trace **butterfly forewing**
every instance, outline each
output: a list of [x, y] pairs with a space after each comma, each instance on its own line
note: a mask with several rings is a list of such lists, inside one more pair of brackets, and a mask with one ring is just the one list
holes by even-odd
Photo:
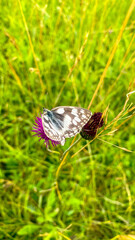
[[43, 112], [42, 119], [43, 127], [46, 134], [50, 139], [54, 140], [59, 141], [62, 143], [64, 143], [64, 139], [67, 138], [73, 137], [74, 136], [81, 131], [82, 127], [87, 123], [90, 118], [91, 118], [92, 114], [89, 110], [83, 108], [67, 106], [61, 106], [55, 108], [50, 111], [48, 110], [47, 114], [44, 114]]
[[[42, 114], [42, 122], [45, 133], [49, 138], [53, 140], [60, 141], [62, 140], [62, 135], [61, 137], [62, 133], [61, 135], [62, 132], [62, 129], [58, 128], [57, 125], [56, 123], [55, 125], [55, 121], [54, 123], [48, 115], [46, 115]], [[56, 119], [57, 122], [60, 120]]]

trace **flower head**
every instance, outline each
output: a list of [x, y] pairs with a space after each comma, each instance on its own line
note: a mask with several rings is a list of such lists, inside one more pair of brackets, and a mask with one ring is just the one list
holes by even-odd
[[88, 140], [94, 138], [97, 132], [98, 128], [101, 128], [103, 126], [104, 122], [102, 117], [102, 113], [98, 112], [99, 113], [94, 113], [88, 122], [85, 124], [80, 133], [83, 138]]
[[39, 141], [43, 139], [45, 144], [46, 144], [46, 148], [47, 147], [50, 145], [50, 141], [54, 147], [55, 146], [59, 144], [60, 144], [60, 142], [50, 139], [45, 133], [44, 128], [43, 130], [42, 119], [41, 117], [36, 117], [35, 124], [34, 124], [32, 132], [35, 132], [36, 134], [32, 136], [37, 136], [39, 137]]

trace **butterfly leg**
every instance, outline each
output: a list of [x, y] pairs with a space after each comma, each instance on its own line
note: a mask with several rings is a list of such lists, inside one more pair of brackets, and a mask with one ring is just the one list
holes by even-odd
[[52, 153], [59, 154], [61, 154], [59, 152], [51, 150], [52, 149], [49, 149], [48, 145], [47, 147], [47, 151]]

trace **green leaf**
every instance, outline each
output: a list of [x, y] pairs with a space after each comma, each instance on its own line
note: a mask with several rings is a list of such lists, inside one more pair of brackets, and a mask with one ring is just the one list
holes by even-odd
[[39, 226], [35, 224], [29, 224], [24, 226], [18, 231], [18, 235], [29, 235], [33, 233], [39, 229]]

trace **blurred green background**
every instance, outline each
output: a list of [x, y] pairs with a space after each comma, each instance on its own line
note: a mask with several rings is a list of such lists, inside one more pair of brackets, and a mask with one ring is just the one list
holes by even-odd
[[[0, 87], [1, 110], [0, 121], [1, 130], [0, 141], [1, 148], [0, 153], [1, 162], [0, 179], [1, 186], [0, 217], [0, 239], [33, 240], [70, 240], [135, 239], [135, 211], [135, 117], [127, 118], [132, 112], [120, 118], [117, 124], [122, 126], [112, 135], [101, 136], [102, 141], [98, 139], [95, 140], [73, 158], [70, 157], [84, 146], [87, 142], [83, 139], [70, 151], [60, 172], [56, 183], [56, 172], [60, 164], [60, 156], [70, 145], [73, 139], [67, 139], [66, 144], [55, 148], [56, 153], [51, 153], [47, 151], [43, 141], [39, 142], [37, 137], [32, 137], [33, 133], [31, 131], [36, 118], [42, 111], [43, 106], [49, 109], [60, 105], [79, 106], [87, 108], [101, 78], [105, 74], [90, 108], [92, 112], [104, 112], [108, 105], [108, 124], [122, 111], [127, 93], [133, 91], [135, 87], [135, 1], [118, 0], [64, 1], [59, 0], [43, 1], [9, 0], [11, 1], [1, 1], [0, 13], [1, 19], [0, 30], [1, 34], [0, 41], [0, 78], [1, 82]], [[128, 104], [135, 103], [135, 94], [131, 94]], [[131, 150], [132, 152], [122, 151], [122, 147]], [[121, 148], [114, 147], [110, 144], [115, 144]], [[110, 58], [110, 64], [106, 65]], [[107, 131], [112, 131], [111, 127]]]

